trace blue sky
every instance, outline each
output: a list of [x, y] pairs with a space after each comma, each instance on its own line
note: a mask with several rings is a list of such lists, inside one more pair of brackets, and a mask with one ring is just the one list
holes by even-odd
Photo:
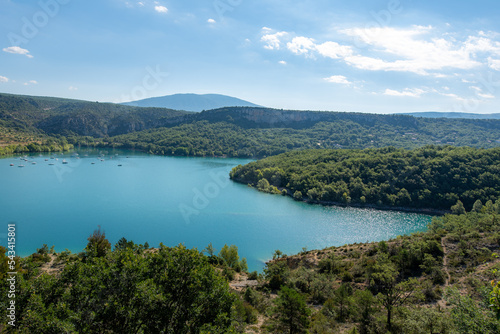
[[178, 93], [216, 93], [230, 95], [273, 108], [348, 111], [383, 113], [420, 111], [447, 111], [485, 113], [500, 112], [500, 3], [491, 0], [463, 1], [391, 0], [379, 1], [301, 0], [176, 0], [143, 1], [123, 0], [0, 0], [0, 92], [63, 97], [105, 102], [120, 102]]

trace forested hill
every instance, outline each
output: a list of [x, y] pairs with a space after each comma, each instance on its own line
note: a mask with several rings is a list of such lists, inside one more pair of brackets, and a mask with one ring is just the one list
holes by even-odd
[[73, 134], [97, 137], [103, 137], [138, 131], [155, 127], [166, 126], [172, 123], [174, 119], [183, 117], [189, 113], [161, 108], [139, 108], [110, 103], [103, 103], [48, 97], [23, 96], [7, 94], [0, 94], [0, 126], [24, 131], [41, 132], [48, 134], [58, 134], [69, 135]]
[[[27, 146], [31, 134], [46, 136], [66, 136], [70, 144], [97, 145], [138, 149], [157, 154], [199, 156], [263, 157], [299, 149], [322, 148], [375, 148], [389, 146], [404, 148], [414, 148], [432, 144], [442, 144], [488, 148], [500, 146], [500, 120], [446, 119], [431, 119], [400, 115], [389, 115], [337, 112], [299, 111], [272, 109], [257, 107], [230, 107], [195, 113], [158, 108], [141, 108], [108, 103], [102, 103], [44, 97], [36, 97], [0, 94], [0, 144], [14, 144], [17, 133], [23, 133], [24, 140], [17, 141]], [[11, 149], [17, 152], [25, 152], [24, 147]]]
[[448, 210], [460, 200], [467, 210], [472, 209], [476, 200], [486, 201], [490, 200], [495, 201], [500, 195], [500, 148], [490, 149], [482, 149], [427, 146], [416, 150], [405, 150], [392, 148], [357, 150], [310, 150], [290, 152], [240, 166], [235, 167], [230, 175], [233, 180], [254, 185], [261, 191], [288, 194], [299, 200], [363, 205], [372, 204], [378, 206], [416, 208], [427, 208]]
[[264, 157], [299, 149], [348, 148], [378, 148], [388, 146], [403, 148], [415, 148], [433, 144], [445, 144], [459, 146], [470, 146], [487, 148], [500, 146], [500, 120], [428, 119], [397, 115], [384, 115], [336, 112], [294, 111], [260, 108], [248, 108], [243, 107], [212, 110], [189, 116], [189, 121], [177, 126], [132, 133], [107, 139], [110, 145], [127, 148], [142, 149], [156, 154], [200, 156]]

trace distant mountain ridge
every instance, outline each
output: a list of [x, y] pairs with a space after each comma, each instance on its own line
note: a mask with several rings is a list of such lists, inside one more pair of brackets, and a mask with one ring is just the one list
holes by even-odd
[[198, 112], [226, 107], [260, 107], [260, 106], [244, 100], [229, 96], [217, 94], [206, 94], [202, 95], [196, 94], [176, 94], [159, 97], [149, 98], [130, 102], [122, 103], [123, 105], [142, 107], [156, 107], [187, 111]]
[[435, 112], [429, 111], [431, 112], [423, 112], [401, 113], [397, 113], [400, 115], [407, 115], [416, 117], [433, 118], [453, 118], [476, 119], [500, 119], [500, 113], [486, 114], [465, 113], [457, 112]]

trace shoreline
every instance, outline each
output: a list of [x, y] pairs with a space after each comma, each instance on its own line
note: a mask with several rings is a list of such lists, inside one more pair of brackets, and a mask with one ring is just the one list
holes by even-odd
[[[291, 198], [292, 200], [309, 204], [315, 204], [325, 206], [349, 207], [374, 209], [384, 211], [397, 211], [401, 212], [414, 213], [425, 214], [433, 216], [443, 216], [447, 214], [451, 213], [451, 210], [447, 210], [428, 208], [416, 208], [402, 207], [380, 206], [376, 204], [368, 203], [364, 204], [360, 203], [350, 203], [348, 204], [340, 202], [325, 201], [311, 200], [304, 197], [300, 200], [294, 199], [289, 189], [282, 187], [278, 187], [279, 191], [286, 190], [287, 192], [286, 196]], [[230, 179], [236, 183], [245, 184], [253, 188], [259, 192], [268, 193], [258, 189], [254, 186], [247, 182], [240, 179]], [[279, 195], [284, 196], [281, 194], [272, 194], [275, 195]]]

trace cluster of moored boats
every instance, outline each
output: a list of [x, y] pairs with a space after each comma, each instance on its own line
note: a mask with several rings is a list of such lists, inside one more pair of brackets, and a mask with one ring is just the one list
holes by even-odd
[[[55, 157], [50, 157], [50, 159], [47, 158], [43, 160], [46, 162], [50, 162], [47, 165], [52, 166], [56, 164], [52, 161], [59, 161], [59, 159]], [[30, 161], [28, 160], [28, 156], [24, 156], [19, 159], [27, 163], [31, 162], [32, 165], [36, 165], [38, 163], [35, 161]], [[102, 153], [97, 159], [103, 162], [105, 161], [104, 157], [106, 156]], [[76, 153], [72, 156], [76, 159], [80, 159], [79, 154]], [[66, 159], [62, 159], [62, 164], [69, 164], [69, 163]], [[25, 167], [25, 163], [24, 165], [22, 161], [18, 166], [19, 168]], [[16, 166], [15, 165], [14, 163], [10, 163], [11, 168], [12, 167]], [[118, 164], [119, 168], [120, 167], [124, 166], [122, 164]], [[85, 154], [84, 157], [88, 157], [88, 154]], [[91, 162], [92, 165], [95, 165], [95, 162]], [[112, 156], [109, 158], [111, 159], [114, 157]]]

